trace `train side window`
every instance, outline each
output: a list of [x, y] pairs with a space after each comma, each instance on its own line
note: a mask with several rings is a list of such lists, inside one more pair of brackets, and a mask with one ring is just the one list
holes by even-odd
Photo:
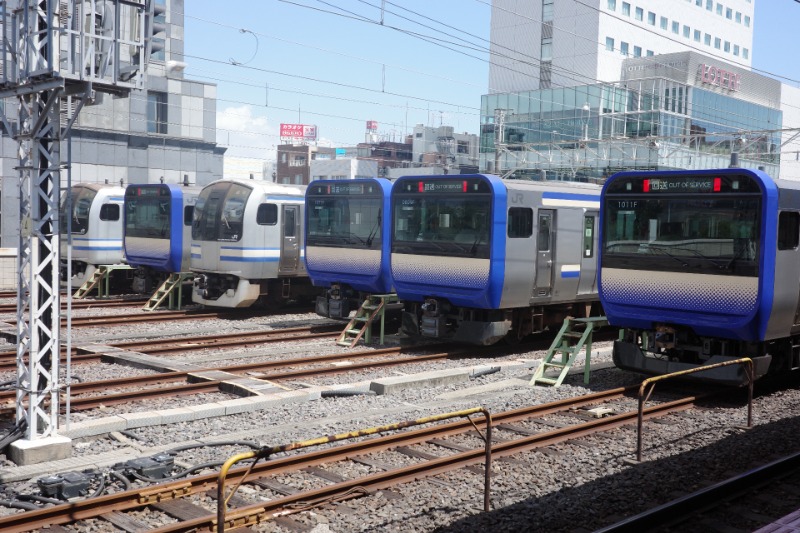
[[256, 220], [258, 225], [273, 225], [277, 224], [278, 216], [277, 204], [264, 204], [260, 204], [258, 208]]
[[284, 210], [284, 237], [294, 237], [296, 232], [295, 231], [296, 226], [295, 215], [295, 211], [291, 209]]
[[533, 230], [533, 210], [530, 208], [521, 208], [513, 207], [509, 209], [508, 216], [508, 238], [527, 238], [532, 236]]
[[541, 252], [550, 250], [551, 244], [550, 226], [551, 222], [550, 215], [540, 214], [539, 217], [539, 225], [537, 243], [537, 249]]
[[778, 237], [778, 249], [783, 250], [796, 249], [800, 243], [800, 212], [784, 211], [779, 214]]
[[183, 222], [184, 226], [189, 226], [192, 224], [194, 213], [194, 206], [185, 206], [184, 211]]
[[104, 221], [116, 221], [120, 219], [120, 206], [117, 204], [105, 204], [101, 206], [100, 215], [100, 219]]
[[592, 214], [584, 217], [584, 234], [583, 257], [593, 257], [594, 253], [594, 236], [595, 218]]

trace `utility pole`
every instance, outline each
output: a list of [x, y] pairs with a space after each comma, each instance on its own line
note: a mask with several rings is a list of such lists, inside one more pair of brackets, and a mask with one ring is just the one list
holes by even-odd
[[495, 149], [495, 155], [494, 172], [497, 176], [501, 175], [500, 168], [500, 155], [503, 147], [505, 146], [504, 141], [504, 134], [506, 114], [507, 109], [499, 109], [499, 108], [494, 111], [495, 115], [494, 119], [495, 127], [494, 131], [495, 135], [494, 139]]
[[[60, 399], [64, 386], [60, 381], [60, 223], [59, 216], [61, 155], [60, 144], [68, 135], [82, 107], [94, 99], [97, 91], [123, 96], [142, 85], [142, 75], [151, 49], [149, 36], [159, 27], [153, 22], [160, 9], [151, 4], [153, 0], [0, 0], [2, 23], [0, 99], [15, 97], [18, 101], [17, 117], [8, 117], [4, 108], [0, 113], [2, 124], [19, 145], [20, 233], [18, 253], [16, 423], [24, 437], [10, 445], [10, 458], [18, 464], [28, 464], [67, 457], [71, 454], [71, 440], [58, 434]], [[72, 115], [62, 114], [62, 103], [70, 98], [77, 102]]]

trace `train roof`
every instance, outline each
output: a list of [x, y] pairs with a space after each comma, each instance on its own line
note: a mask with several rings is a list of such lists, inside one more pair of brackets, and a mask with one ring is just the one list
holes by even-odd
[[233, 179], [223, 178], [222, 180], [218, 180], [205, 186], [210, 187], [223, 182], [230, 182], [239, 184], [267, 194], [304, 195], [307, 188], [307, 185], [295, 185], [279, 184], [272, 182], [256, 180], [240, 179]]
[[125, 187], [118, 185], [102, 183], [85, 183], [81, 182], [81, 183], [72, 184], [71, 188], [85, 188], [97, 191], [108, 189], [117, 189], [123, 191]]

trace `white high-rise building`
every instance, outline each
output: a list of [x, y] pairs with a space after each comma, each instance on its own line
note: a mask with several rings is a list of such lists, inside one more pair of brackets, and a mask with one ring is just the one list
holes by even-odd
[[721, 59], [728, 63], [750, 69], [752, 53], [754, 0], [585, 0], [493, 0], [491, 22], [491, 57], [488, 93], [500, 93], [582, 85], [599, 81], [608, 82], [619, 80], [622, 62], [625, 58], [642, 57], [685, 51], [693, 51]]

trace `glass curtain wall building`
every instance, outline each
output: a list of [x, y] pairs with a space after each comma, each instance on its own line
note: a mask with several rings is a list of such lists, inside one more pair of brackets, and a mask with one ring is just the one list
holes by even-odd
[[720, 63], [693, 52], [658, 56], [659, 62], [628, 60], [623, 67], [623, 81], [569, 87], [484, 95], [482, 99], [481, 168], [497, 174], [522, 179], [593, 180], [623, 169], [652, 169], [728, 167], [732, 152], [739, 153], [739, 166], [753, 168], [762, 167], [775, 177], [778, 173], [782, 112], [778, 109], [780, 85], [774, 80], [751, 73], [736, 72], [735, 67], [713, 66], [711, 78], [709, 65]]

